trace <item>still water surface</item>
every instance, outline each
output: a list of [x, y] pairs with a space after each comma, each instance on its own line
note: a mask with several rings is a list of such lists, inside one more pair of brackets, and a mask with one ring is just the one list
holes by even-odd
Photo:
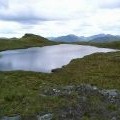
[[61, 44], [59, 45], [49, 46], [41, 47], [37, 47], [25, 49], [11, 50], [0, 52], [0, 71], [10, 71], [17, 70], [32, 71], [41, 72], [50, 73], [52, 69], [60, 68], [64, 65], [66, 65], [73, 59], [77, 58], [81, 58], [87, 55], [88, 55], [99, 52], [113, 52], [117, 50], [103, 48], [99, 48], [90, 46], [78, 45]]

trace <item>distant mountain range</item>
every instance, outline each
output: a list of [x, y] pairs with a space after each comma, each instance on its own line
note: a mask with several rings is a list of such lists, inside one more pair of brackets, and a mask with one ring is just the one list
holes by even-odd
[[120, 41], [120, 36], [118, 35], [114, 36], [116, 35], [104, 34], [100, 34], [102, 35], [97, 35], [93, 36], [93, 38], [89, 41], [92, 42], [107, 42]]
[[76, 36], [76, 35], [71, 34], [69, 35], [57, 37], [49, 37], [48, 39], [52, 41], [61, 42], [100, 42], [98, 43], [103, 42], [107, 42], [120, 41], [120, 36], [118, 35], [103, 34], [94, 35], [89, 37], [80, 36]]
[[82, 36], [78, 37], [78, 36], [71, 34], [69, 35], [57, 37], [49, 37], [48, 39], [53, 41], [62, 42], [75, 42], [84, 41], [82, 40], [86, 37]]
[[[23, 35], [21, 39], [30, 39], [28, 38], [33, 39], [41, 40], [43, 41], [44, 39], [44, 42], [49, 40], [49, 42], [53, 41], [58, 42], [69, 42], [67, 43], [72, 42], [89, 42], [98, 43], [111, 42], [116, 41], [120, 41], [120, 35], [103, 34], [100, 34], [87, 37], [82, 36], [78, 36], [71, 34], [65, 36], [55, 37], [48, 37], [47, 39], [43, 37], [38, 35], [31, 34], [27, 33], [29, 34], [25, 34], [24, 37]], [[0, 41], [3, 40], [19, 40], [19, 38], [14, 38], [16, 37], [12, 38], [8, 38], [2, 37], [1, 36]]]

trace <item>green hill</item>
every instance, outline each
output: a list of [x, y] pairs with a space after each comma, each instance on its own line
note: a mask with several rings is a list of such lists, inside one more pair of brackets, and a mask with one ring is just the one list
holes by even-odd
[[5, 50], [11, 49], [26, 48], [31, 47], [42, 46], [51, 45], [58, 44], [58, 43], [50, 41], [47, 39], [43, 37], [37, 35], [31, 34], [25, 34], [23, 37], [19, 38], [9, 38], [11, 39], [5, 38], [1, 38], [0, 41], [0, 51]]

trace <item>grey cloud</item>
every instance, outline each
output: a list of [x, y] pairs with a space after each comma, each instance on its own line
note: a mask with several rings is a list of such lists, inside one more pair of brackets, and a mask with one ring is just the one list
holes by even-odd
[[101, 29], [107, 31], [111, 30], [114, 31], [120, 31], [120, 25], [112, 25], [105, 27], [106, 26], [101, 26]]
[[39, 16], [29, 13], [18, 13], [16, 14], [0, 14], [0, 20], [7, 21], [12, 21], [21, 23], [32, 24], [36, 23], [40, 21], [46, 21], [50, 20], [44, 17], [40, 16]]
[[[2, 13], [0, 10], [0, 20], [5, 21], [10, 21], [17, 22], [23, 24], [35, 24], [39, 22], [50, 21], [65, 20], [68, 18], [64, 18], [57, 16], [42, 15], [39, 13], [34, 12], [36, 11], [28, 10], [13, 12], [8, 11], [10, 10], [4, 10]], [[69, 17], [68, 19], [70, 19]]]
[[5, 5], [5, 0], [3, 3], [3, 0], [1, 1], [0, 2], [0, 8], [3, 8], [4, 6], [4, 9], [1, 9], [0, 12], [0, 20], [5, 21], [10, 21], [17, 22], [23, 24], [35, 24], [39, 22], [48, 21], [50, 21], [55, 20], [49, 17], [45, 17], [47, 16], [41, 15], [44, 13], [40, 14], [42, 13], [37, 13], [33, 10], [35, 9], [30, 8], [26, 6], [26, 7], [25, 9], [19, 8], [16, 10], [12, 9], [7, 6], [7, 2]]
[[[28, 4], [24, 4], [24, 2], [19, 3], [20, 2], [20, 0], [13, 0], [13, 3], [12, 3], [12, 0], [11, 0], [11, 3], [10, 0], [9, 0], [9, 2], [7, 2], [8, 0], [0, 0], [0, 5], [1, 7], [4, 6], [4, 9], [3, 10], [0, 10], [0, 20], [2, 20], [2, 21], [8, 21], [9, 22], [9, 21], [17, 22], [22, 24], [35, 24], [39, 22], [44, 22], [44, 21], [57, 21], [58, 20], [58, 21], [65, 21], [65, 20], [69, 20], [75, 18], [75, 19], [78, 18], [79, 16], [83, 16], [84, 14], [83, 13], [76, 13], [76, 11], [72, 17], [71, 15], [66, 15], [66, 14], [64, 14], [64, 12], [61, 13], [60, 12], [55, 12], [56, 10], [53, 9], [53, 10], [49, 10], [49, 9], [47, 9], [47, 7], [46, 8], [43, 8], [41, 7], [41, 8], [37, 8], [38, 6], [32, 6], [31, 3], [30, 4], [28, 3]], [[19, 1], [18, 3], [16, 2], [15, 4], [14, 1]], [[35, 9], [35, 7], [38, 9]], [[9, 5], [9, 7], [7, 5]], [[30, 0], [27, 1], [30, 1]], [[10, 3], [8, 4], [8, 3]], [[23, 4], [23, 6], [22, 5]], [[75, 14], [77, 14], [75, 15]], [[38, 2], [39, 3], [39, 2]], [[46, 3], [47, 4], [47, 3]], [[20, 5], [19, 5], [20, 4]], [[5, 7], [6, 6], [6, 7]], [[66, 13], [66, 12], [65, 12]], [[82, 15], [81, 14], [82, 14]]]
[[8, 8], [8, 0], [0, 0], [0, 8], [6, 8], [4, 9]]
[[120, 8], [120, 1], [115, 1], [117, 2], [112, 2], [107, 4], [103, 4], [102, 3], [101, 8], [113, 9]]
[[50, 21], [64, 21], [72, 19], [73, 18], [65, 18], [54, 16], [56, 17], [52, 16], [54, 17], [50, 17], [46, 15], [47, 16], [39, 15], [38, 15], [32, 12], [25, 12], [27, 13], [23, 12], [25, 13], [21, 12], [21, 13], [18, 12], [13, 14], [10, 13], [6, 14], [0, 13], [0, 20], [7, 21], [12, 21], [17, 22], [23, 24], [35, 24], [39, 22]]
[[21, 24], [21, 28], [24, 30], [28, 30], [35, 27], [34, 26], [34, 25], [29, 24], [31, 25], [26, 25], [25, 27], [24, 23], [22, 26]]

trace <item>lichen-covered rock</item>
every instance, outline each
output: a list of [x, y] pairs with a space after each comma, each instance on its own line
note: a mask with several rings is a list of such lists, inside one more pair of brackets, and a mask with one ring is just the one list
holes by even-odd
[[113, 97], [117, 97], [119, 94], [117, 90], [115, 89], [111, 89], [113, 90], [101, 90], [101, 94], [103, 94], [103, 95], [111, 97], [112, 96]]
[[44, 96], [58, 96], [69, 95], [73, 92], [75, 91], [75, 87], [73, 86], [63, 86], [65, 87], [51, 88], [43, 90], [43, 93], [39, 95]]
[[57, 120], [80, 120], [83, 118], [87, 118], [83, 116], [87, 116], [91, 120], [100, 118], [104, 120], [113, 120], [111, 119], [119, 120], [120, 118], [120, 92], [117, 90], [113, 89], [109, 90], [105, 89], [101, 89], [93, 85], [87, 84], [83, 84], [79, 85], [72, 85], [55, 87], [51, 88], [43, 89], [43, 93], [42, 91], [43, 97], [46, 96], [54, 97], [52, 96], [61, 97], [69, 100], [71, 100], [67, 98], [73, 98], [68, 96], [76, 95], [75, 97], [76, 104], [62, 107], [63, 108], [56, 108], [58, 109], [54, 112], [53, 112], [56, 117]]
[[76, 86], [75, 89], [76, 92], [82, 95], [88, 95], [97, 94], [98, 92], [98, 88], [95, 86], [93, 86], [89, 84], [83, 84]]
[[52, 120], [53, 116], [53, 114], [49, 113], [47, 114], [41, 115], [37, 115], [37, 120]]
[[76, 105], [78, 106], [70, 107], [65, 107], [61, 109], [59, 109], [56, 113], [56, 120], [80, 120], [83, 115], [85, 112], [84, 107], [80, 106], [82, 105]]
[[99, 91], [108, 101], [112, 103], [116, 103], [120, 102], [120, 92], [119, 91], [115, 89], [110, 89], [112, 90], [103, 90]]
[[1, 120], [21, 120], [21, 116], [19, 115], [15, 116], [10, 116], [12, 117], [5, 116], [0, 119]]
[[84, 120], [82, 119], [91, 120], [120, 120], [120, 91], [113, 89], [109, 90], [105, 89], [99, 89], [98, 87], [88, 84], [83, 84], [79, 85], [58, 86], [46, 88], [45, 87], [43, 88], [41, 87], [40, 97], [47, 97], [44, 99], [51, 98], [60, 99], [64, 100], [62, 102], [66, 101], [62, 105], [60, 101], [60, 106], [55, 107], [55, 108], [50, 111], [44, 112], [44, 111], [36, 116], [35, 114], [33, 117], [28, 116], [26, 117], [22, 117], [22, 119], [21, 118], [21, 116], [5, 117], [1, 118], [0, 120], [52, 120], [52, 119], [57, 120]]
[[88, 84], [81, 84], [83, 85], [73, 86], [75, 85], [71, 86], [66, 86], [55, 88], [48, 88], [43, 90], [42, 94], [39, 95], [44, 96], [60, 96], [69, 95], [73, 93], [74, 92], [81, 94], [95, 94], [92, 92], [98, 92], [98, 88], [96, 86], [92, 86]]

